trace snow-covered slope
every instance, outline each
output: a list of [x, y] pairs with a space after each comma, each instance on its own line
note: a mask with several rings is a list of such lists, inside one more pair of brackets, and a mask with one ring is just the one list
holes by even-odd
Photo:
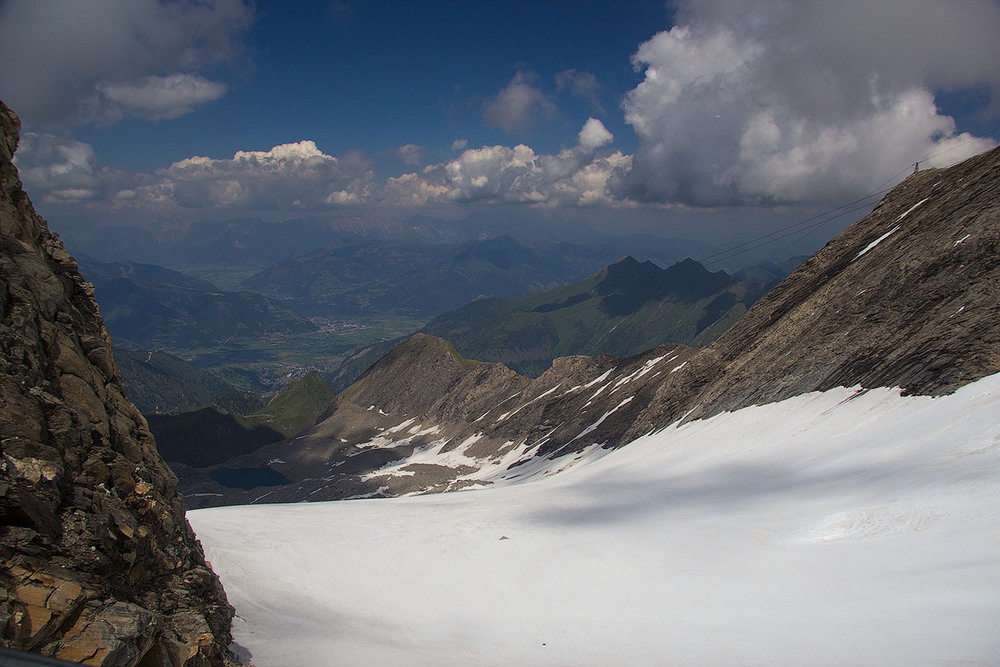
[[218, 508], [188, 514], [238, 613], [233, 634], [258, 667], [337, 664], [462, 665], [919, 665], [1000, 663], [1000, 375], [994, 374], [944, 397], [899, 397], [899, 391], [834, 389], [668, 428], [613, 451], [596, 449], [563, 472], [466, 492], [376, 500]]

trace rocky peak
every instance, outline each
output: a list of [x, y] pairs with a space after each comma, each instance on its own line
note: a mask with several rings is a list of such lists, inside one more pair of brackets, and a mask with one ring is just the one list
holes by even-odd
[[596, 288], [599, 292], [610, 292], [627, 286], [643, 278], [644, 274], [648, 275], [648, 267], [658, 268], [650, 262], [641, 263], [630, 255], [626, 255], [602, 270], [604, 277], [598, 284]]
[[[400, 344], [359, 377], [357, 381], [337, 398], [338, 402], [350, 401], [362, 406], [377, 405], [384, 411], [411, 414], [428, 411], [441, 396], [445, 396], [472, 374], [476, 375], [478, 363], [463, 359], [448, 341], [425, 334], [416, 334]], [[485, 364], [481, 370], [490, 370], [499, 365]]]
[[34, 211], [21, 186], [12, 160], [20, 125], [15, 115], [0, 102], [0, 387], [0, 645], [86, 664], [113, 666], [196, 666], [232, 664], [227, 651], [232, 610], [187, 521], [173, 475], [160, 458], [142, 415], [126, 398], [109, 339], [93, 297], [93, 288], [81, 278], [76, 264]]
[[734, 281], [723, 271], [712, 273], [695, 260], [688, 258], [665, 269], [661, 268], [651, 261], [639, 262], [630, 256], [626, 256], [605, 269], [606, 277], [594, 288], [597, 293], [611, 293], [631, 286], [635, 283], [640, 283], [644, 294], [660, 296], [672, 293], [683, 294], [684, 298], [694, 300], [705, 296], [724, 287]]

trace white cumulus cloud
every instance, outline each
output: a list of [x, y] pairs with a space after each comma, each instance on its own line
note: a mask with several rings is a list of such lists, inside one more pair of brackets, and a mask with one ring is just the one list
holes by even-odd
[[138, 80], [114, 83], [102, 82], [95, 85], [96, 95], [90, 98], [90, 103], [96, 105], [93, 115], [107, 121], [116, 120], [127, 115], [154, 121], [178, 117], [192, 111], [195, 106], [222, 98], [228, 87], [224, 84], [208, 80], [197, 74], [175, 74], [168, 76], [150, 76]]
[[183, 207], [228, 207], [254, 209], [314, 209], [334, 205], [364, 204], [372, 197], [374, 176], [370, 160], [358, 154], [352, 153], [339, 157], [325, 155], [312, 140], [295, 143], [276, 146], [267, 151], [238, 151], [232, 159], [216, 159], [198, 156], [182, 160], [157, 173], [163, 184], [169, 188], [174, 202]]
[[14, 161], [26, 189], [33, 197], [45, 202], [83, 202], [97, 200], [105, 197], [108, 189], [107, 183], [111, 174], [100, 167], [93, 147], [86, 143], [49, 134], [25, 132], [21, 137]]
[[512, 147], [498, 145], [466, 150], [454, 159], [442, 164], [428, 166], [419, 172], [388, 179], [383, 195], [383, 203], [412, 206], [438, 202], [469, 203], [523, 203], [541, 206], [570, 205], [616, 204], [609, 191], [609, 183], [630, 168], [632, 158], [618, 151], [598, 150], [614, 139], [599, 120], [590, 118], [579, 133], [579, 145], [554, 155], [539, 154], [523, 143]]
[[993, 147], [994, 141], [956, 133], [954, 120], [938, 111], [934, 93], [984, 85], [997, 101], [1000, 90], [1000, 39], [1000, 3], [969, 1], [950, 3], [916, 0], [797, 2], [787, 0], [686, 0], [678, 3], [677, 25], [642, 44], [633, 59], [645, 78], [626, 98], [623, 109], [639, 140], [633, 167], [618, 193], [638, 200], [706, 205], [750, 203], [842, 201], [865, 193], [916, 159], [928, 164], [949, 163]]
[[608, 131], [600, 120], [592, 117], [588, 119], [578, 135], [578, 141], [580, 146], [586, 149], [591, 150], [601, 147], [613, 141], [614, 137], [612, 133]]
[[508, 133], [523, 131], [532, 128], [539, 120], [554, 117], [557, 108], [550, 96], [532, 84], [535, 77], [529, 73], [519, 72], [504, 89], [498, 92], [495, 98], [485, 106], [483, 115], [486, 122]]

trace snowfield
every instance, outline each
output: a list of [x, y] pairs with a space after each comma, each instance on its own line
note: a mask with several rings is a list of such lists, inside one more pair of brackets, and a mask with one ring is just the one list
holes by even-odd
[[257, 667], [359, 665], [1000, 665], [1000, 374], [941, 398], [901, 398], [898, 391], [838, 389], [669, 428], [612, 452], [595, 448], [565, 471], [566, 459], [540, 464], [531, 479], [470, 491], [406, 498], [206, 509], [187, 514], [240, 617], [234, 620], [234, 640]]

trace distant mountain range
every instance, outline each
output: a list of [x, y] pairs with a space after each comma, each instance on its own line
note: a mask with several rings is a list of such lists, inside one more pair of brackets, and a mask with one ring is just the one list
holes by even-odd
[[269, 502], [330, 499], [450, 490], [531, 475], [537, 461], [547, 470], [562, 456], [568, 465], [585, 450], [625, 445], [640, 436], [673, 424], [834, 387], [899, 387], [906, 394], [940, 395], [1000, 370], [1000, 298], [1000, 258], [996, 232], [1000, 211], [1000, 148], [945, 170], [921, 170], [893, 189], [871, 213], [830, 242], [751, 308], [734, 326], [707, 347], [665, 345], [625, 359], [606, 355], [561, 357], [537, 380], [521, 376], [499, 364], [467, 361], [446, 340], [422, 334], [409, 339], [379, 361], [336, 397], [320, 421], [294, 440], [271, 444], [214, 469], [268, 469], [289, 481], [247, 493], [231, 486], [201, 482], [197, 487], [206, 504], [247, 502], [265, 496]]
[[[472, 233], [487, 234], [511, 220], [487, 216], [470, 216], [468, 228], [455, 221], [412, 219], [409, 227], [369, 220], [302, 220], [273, 223], [244, 219], [160, 228], [154, 238], [142, 229], [109, 230], [103, 256], [117, 254], [115, 234], [137, 235], [145, 240], [129, 246], [140, 257], [157, 257], [191, 266], [199, 277], [161, 266], [134, 261], [105, 262], [84, 255], [79, 258], [80, 271], [94, 284], [105, 321], [120, 349], [168, 352], [220, 377], [231, 386], [226, 391], [269, 393], [307, 370], [320, 369], [339, 390], [392, 347], [387, 342], [416, 331], [430, 319], [476, 301], [461, 317], [487, 308], [481, 301], [494, 297], [515, 299], [574, 283], [629, 253], [641, 260], [672, 264], [684, 248], [706, 250], [702, 244], [638, 235], [601, 237], [584, 225], [576, 227], [576, 243], [542, 238], [520, 242], [509, 236], [453, 242]], [[627, 355], [662, 340], [709, 341], [760, 295], [760, 289], [731, 286], [730, 295], [710, 305], [725, 310], [718, 318], [677, 327], [663, 338], [662, 325], [668, 317], [682, 316], [677, 308], [657, 314], [650, 307], [628, 322], [612, 321], [615, 295], [603, 295], [601, 309], [581, 305], [571, 314], [561, 307], [545, 316], [547, 332], [536, 351], [525, 356], [517, 343], [494, 340], [479, 346], [443, 327], [428, 330], [454, 338], [462, 352], [476, 358], [501, 360], [526, 373], [537, 374], [558, 354], [606, 351]], [[190, 369], [171, 380], [161, 367], [154, 374], [160, 384], [144, 381], [148, 370], [123, 357], [125, 376], [143, 410], [189, 408]], [[529, 334], [518, 330], [515, 320], [526, 320], [516, 309], [499, 313], [513, 329], [480, 322], [517, 339]], [[766, 283], [785, 274], [778, 267], [754, 268], [745, 283]], [[571, 336], [564, 325], [570, 322], [595, 334], [590, 346], [581, 332]], [[247, 277], [248, 268], [277, 257], [282, 258]], [[544, 231], [525, 222], [520, 232]], [[286, 257], [287, 253], [307, 248], [312, 251]], [[685, 318], [706, 304], [692, 305]], [[211, 282], [219, 280], [231, 289], [220, 289]]]
[[[733, 277], [722, 271], [712, 273], [689, 258], [666, 269], [627, 256], [580, 281], [516, 299], [496, 297], [478, 299], [433, 319], [419, 332], [447, 339], [465, 358], [502, 363], [521, 374], [536, 377], [546, 371], [554, 359], [561, 356], [602, 353], [628, 357], [665, 343], [706, 344], [718, 337], [797, 264], [794, 259], [782, 265], [771, 264], [746, 268]], [[342, 391], [365, 370], [404, 339], [377, 343], [351, 356], [328, 378], [334, 388]]]
[[117, 340], [145, 349], [213, 347], [232, 337], [254, 338], [275, 334], [294, 334], [317, 330], [316, 326], [297, 313], [261, 295], [249, 292], [227, 292], [216, 289], [212, 284], [163, 267], [130, 262], [104, 263], [85, 257], [78, 260], [81, 272], [94, 286], [106, 325]]
[[[580, 282], [516, 299], [495, 297], [478, 300], [434, 320], [424, 331], [452, 341], [463, 357], [485, 361], [500, 361], [521, 374], [536, 377], [549, 368], [557, 356], [604, 353], [627, 357], [663, 343], [700, 343], [713, 340], [765, 293], [770, 285], [737, 280], [721, 271], [712, 273], [690, 258], [667, 269], [626, 257]], [[161, 353], [143, 360], [132, 353], [124, 358], [123, 373], [130, 388], [134, 382], [144, 388], [192, 399], [201, 395], [202, 403], [188, 403], [183, 407], [212, 406], [196, 414], [151, 418], [150, 425], [157, 437], [164, 433], [167, 461], [198, 466], [209, 465], [199, 458], [188, 460], [167, 457], [167, 451], [177, 451], [172, 443], [179, 440], [210, 443], [220, 451], [248, 453], [278, 437], [263, 440], [253, 425], [265, 425], [291, 436], [311, 425], [326, 404], [300, 411], [309, 415], [291, 427], [281, 425], [299, 412], [294, 406], [276, 407], [292, 395], [328, 402], [333, 398], [332, 390], [302, 392], [301, 383], [292, 383], [263, 410], [232, 409], [226, 401], [227, 397], [244, 397], [209, 381], [212, 376]], [[350, 360], [337, 380], [342, 389], [398, 343], [386, 342], [358, 354]], [[775, 267], [752, 272], [756, 275], [773, 278], [771, 271], [781, 272]], [[161, 396], [160, 409], [176, 409]], [[263, 413], [282, 415], [262, 422]], [[219, 408], [237, 415], [218, 416]], [[153, 383], [145, 379], [158, 368]], [[143, 405], [147, 402], [144, 395], [138, 398]], [[477, 243], [477, 250], [490, 246]]]
[[177, 357], [161, 351], [145, 352], [134, 351], [120, 346], [114, 349], [114, 357], [121, 374], [130, 399], [142, 413], [147, 415], [159, 412], [173, 412], [212, 404], [218, 397], [238, 392], [237, 388], [208, 371], [196, 367]]
[[685, 256], [703, 257], [731, 247], [734, 243], [713, 243], [640, 234], [610, 235], [601, 232], [581, 219], [565, 220], [521, 210], [514, 213], [473, 213], [462, 219], [445, 219], [419, 215], [397, 218], [374, 216], [306, 217], [274, 222], [253, 218], [185, 222], [158, 219], [147, 225], [72, 226], [59, 232], [74, 256], [87, 255], [106, 262], [133, 261], [166, 266], [185, 271], [198, 267], [263, 267], [290, 257], [329, 247], [358, 245], [373, 241], [398, 241], [410, 244], [457, 245], [508, 235], [523, 243], [544, 238], [556, 238], [579, 245], [605, 249], [612, 254], [584, 273], [590, 272], [627, 253], [670, 263]]
[[628, 357], [665, 343], [706, 344], [719, 336], [765, 294], [777, 278], [765, 284], [740, 281], [721, 271], [712, 273], [690, 258], [664, 270], [649, 261], [642, 263], [628, 256], [582, 281], [518, 299], [489, 298], [478, 300], [434, 319], [421, 331], [449, 340], [463, 356], [484, 361], [498, 361], [523, 374], [537, 376], [544, 372], [555, 358], [568, 355], [604, 353]]
[[[476, 300], [491, 296], [515, 298], [561, 285], [600, 266], [614, 247], [541, 240], [524, 245], [507, 236], [493, 239], [457, 244], [432, 244], [396, 241], [375, 241], [330, 247], [283, 260], [244, 281], [239, 292], [218, 289], [208, 281], [159, 266], [128, 261], [107, 263], [83, 256], [79, 261], [82, 273], [94, 284], [105, 321], [121, 350], [144, 350], [145, 362], [122, 355], [124, 377], [143, 411], [183, 409], [203, 405], [219, 393], [238, 391], [268, 392], [288, 370], [287, 354], [295, 348], [294, 358], [307, 359], [310, 351], [324, 349], [328, 355], [344, 354], [365, 341], [343, 337], [328, 326], [330, 319], [364, 317], [408, 319], [407, 335], [425, 319]], [[584, 348], [576, 338], [552, 347], [551, 335], [538, 355], [518, 361], [517, 354], [498, 357], [455, 338], [466, 354], [486, 359], [500, 358], [522, 371], [538, 374], [559, 353], [600, 351], [600, 343]], [[337, 372], [341, 388], [390, 348], [379, 343]], [[195, 369], [181, 369], [179, 356], [196, 363], [202, 370], [219, 372], [229, 386], [221, 386], [204, 376], [197, 382], [218, 385], [210, 391], [197, 390], [193, 384]], [[621, 324], [607, 350], [624, 355], [642, 349], [642, 343], [623, 346], [625, 331], [637, 332], [634, 323]], [[582, 305], [574, 314], [599, 336], [610, 314], [585, 313]], [[602, 303], [614, 311], [613, 300], [626, 298], [627, 289], [606, 283]], [[750, 304], [760, 290], [731, 287], [729, 301]], [[660, 331], [653, 326], [640, 339], [659, 343]], [[639, 282], [660, 272], [652, 263], [645, 264], [646, 276], [632, 276]], [[157, 369], [149, 350], [170, 352], [174, 359], [160, 357]], [[682, 335], [687, 343], [697, 332]], [[545, 315], [551, 321], [562, 312]], [[374, 328], [368, 339], [379, 335]]]
[[[283, 260], [246, 279], [241, 286], [282, 301], [303, 314], [400, 314], [429, 318], [486, 296], [520, 297], [575, 281], [601, 268], [622, 255], [615, 255], [619, 244], [578, 244], [546, 240], [519, 242], [508, 236], [455, 244], [432, 244], [382, 240], [330, 247]], [[662, 248], [661, 257], [669, 254], [662, 242], [650, 246]]]
[[551, 220], [524, 212], [517, 215], [473, 214], [462, 220], [447, 220], [415, 215], [402, 220], [365, 217], [305, 218], [270, 223], [254, 218], [186, 223], [158, 220], [155, 225], [69, 229], [62, 233], [68, 245], [82, 263], [131, 263], [163, 266], [207, 279], [229, 291], [253, 291], [294, 303], [300, 313], [359, 312], [404, 312], [430, 318], [480, 296], [519, 296], [581, 279], [625, 255], [669, 265], [687, 256], [702, 257], [730, 247], [733, 243], [711, 243], [643, 234], [604, 235], [583, 221]]

